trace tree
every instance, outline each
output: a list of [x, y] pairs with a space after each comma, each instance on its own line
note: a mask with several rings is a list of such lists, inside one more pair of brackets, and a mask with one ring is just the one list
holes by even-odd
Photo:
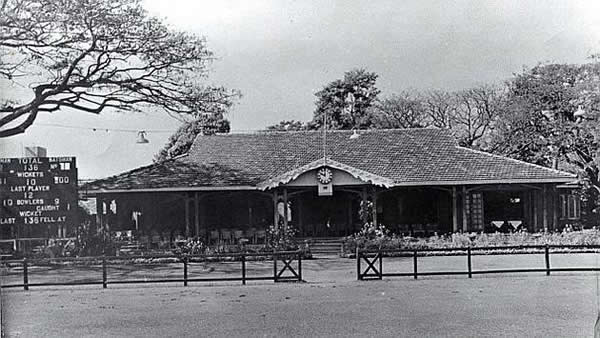
[[456, 100], [453, 94], [442, 90], [431, 90], [426, 92], [422, 96], [422, 104], [424, 113], [431, 126], [443, 129], [450, 129], [453, 127], [452, 118], [456, 110]]
[[484, 85], [460, 91], [453, 94], [455, 107], [451, 111], [449, 126], [454, 132], [461, 145], [468, 147], [478, 147], [477, 143], [488, 135], [496, 119], [504, 108], [504, 103], [501, 89], [495, 87]]
[[370, 116], [369, 110], [375, 102], [380, 91], [375, 86], [378, 75], [363, 69], [355, 69], [345, 73], [342, 80], [336, 80], [328, 84], [321, 90], [315, 94], [317, 96], [316, 107], [312, 121], [308, 123], [311, 129], [319, 129], [323, 127], [324, 116], [326, 113], [328, 129], [335, 129], [370, 128], [372, 123]]
[[600, 62], [596, 61], [580, 65], [556, 64], [539, 65], [514, 76], [508, 83], [508, 104], [511, 109], [498, 121], [490, 149], [498, 153], [535, 163], [578, 173], [584, 185], [582, 214], [589, 222], [597, 205], [600, 188], [599, 176], [600, 172], [600, 132], [599, 128], [600, 108]]
[[277, 124], [265, 127], [267, 131], [298, 131], [305, 130], [309, 129], [309, 128], [308, 124], [300, 121], [294, 120], [282, 120]]
[[204, 86], [201, 81], [208, 75], [207, 65], [214, 59], [212, 53], [207, 49], [205, 40], [198, 36], [170, 29], [159, 19], [148, 15], [141, 5], [141, 0], [0, 0], [0, 56], [2, 60], [0, 76], [11, 81], [24, 80], [31, 89], [31, 97], [19, 104], [6, 104], [0, 108], [0, 138], [22, 133], [33, 123], [40, 112], [51, 112], [66, 108], [97, 115], [108, 108], [130, 111], [139, 110], [146, 106], [160, 107], [169, 114], [177, 117], [186, 116], [197, 117], [198, 113], [214, 111], [214, 106], [229, 106], [238, 93], [221, 87]]
[[230, 122], [224, 118], [222, 113], [218, 113], [216, 114], [205, 114], [193, 121], [186, 122], [172, 135], [170, 137], [166, 145], [155, 155], [154, 160], [156, 162], [161, 162], [183, 154], [187, 153], [199, 134], [210, 135], [216, 133], [230, 133]]
[[426, 117], [424, 104], [419, 94], [414, 92], [404, 91], [398, 94], [395, 94], [378, 101], [373, 107], [371, 120], [374, 128], [386, 129], [403, 128], [422, 128], [428, 126], [427, 115]]

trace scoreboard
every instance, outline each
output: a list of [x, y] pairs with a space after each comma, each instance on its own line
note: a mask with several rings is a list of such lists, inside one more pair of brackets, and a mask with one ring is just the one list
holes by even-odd
[[78, 199], [76, 162], [74, 157], [32, 157], [28, 158], [0, 158], [0, 229], [9, 226], [14, 228], [26, 225], [33, 227], [41, 227], [53, 225], [60, 226], [65, 226], [75, 221], [76, 210]]

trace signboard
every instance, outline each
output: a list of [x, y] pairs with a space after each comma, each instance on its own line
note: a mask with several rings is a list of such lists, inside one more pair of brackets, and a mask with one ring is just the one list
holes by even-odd
[[[73, 222], [78, 199], [76, 162], [74, 157], [32, 157], [28, 158], [0, 158], [0, 232], [4, 238], [11, 236], [23, 237], [42, 233], [33, 229], [37, 228], [48, 229], [48, 226], [64, 226]], [[31, 234], [26, 234], [19, 230], [23, 226], [31, 230]], [[7, 227], [11, 228], [12, 235], [8, 235]]]

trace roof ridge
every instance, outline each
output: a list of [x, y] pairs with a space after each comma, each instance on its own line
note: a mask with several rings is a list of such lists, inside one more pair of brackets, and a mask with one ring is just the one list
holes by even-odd
[[[327, 133], [350, 133], [356, 131], [359, 133], [363, 132], [367, 133], [394, 132], [423, 132], [427, 131], [448, 132], [448, 129], [442, 128], [428, 128], [385, 128], [381, 129], [377, 128], [365, 129], [328, 129]], [[315, 130], [291, 130], [287, 131], [275, 130], [261, 130], [237, 132], [233, 131], [228, 133], [217, 133], [210, 135], [204, 135], [198, 134], [194, 142], [195, 144], [196, 139], [200, 137], [227, 136], [243, 135], [286, 134], [300, 134], [304, 133], [309, 134], [322, 133], [323, 129], [319, 129]]]
[[522, 164], [545, 170], [564, 175], [571, 176], [574, 178], [577, 178], [577, 175], [572, 173], [539, 165], [520, 160], [505, 156], [495, 154], [479, 150], [477, 150], [461, 146], [456, 146], [457, 148], [481, 154], [514, 162]]

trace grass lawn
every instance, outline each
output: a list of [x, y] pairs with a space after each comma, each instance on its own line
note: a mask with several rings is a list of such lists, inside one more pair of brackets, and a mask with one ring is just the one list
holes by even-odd
[[[356, 261], [349, 259], [320, 259], [303, 262], [304, 278], [308, 283], [276, 284], [269, 282], [253, 282], [244, 287], [235, 283], [217, 283], [207, 287], [196, 283], [186, 288], [178, 284], [110, 285], [105, 291], [98, 286], [32, 288], [28, 293], [18, 289], [2, 290], [5, 327], [10, 337], [49, 336], [53, 337], [116, 336], [368, 336], [541, 337], [591, 337], [596, 314], [596, 276], [592, 273], [555, 273], [548, 277], [539, 273], [475, 276], [470, 280], [466, 276], [409, 278], [389, 278], [382, 281], [356, 281]], [[543, 255], [517, 255], [513, 256], [474, 256], [472, 268], [544, 267]], [[424, 257], [420, 259], [420, 271], [466, 269], [466, 257]], [[167, 264], [140, 269], [115, 270], [115, 278], [151, 277], [157, 274], [180, 274], [180, 266]], [[596, 258], [594, 254], [566, 255], [552, 255], [552, 266], [595, 266]], [[214, 264], [199, 264], [189, 270], [201, 275], [227, 275], [237, 273], [238, 263]], [[91, 268], [80, 274], [75, 268], [67, 273], [54, 269], [37, 271], [33, 278], [90, 278], [99, 272]], [[412, 258], [391, 258], [384, 261], [384, 271], [412, 271]], [[273, 266], [267, 262], [253, 262], [252, 274], [269, 274]]]

